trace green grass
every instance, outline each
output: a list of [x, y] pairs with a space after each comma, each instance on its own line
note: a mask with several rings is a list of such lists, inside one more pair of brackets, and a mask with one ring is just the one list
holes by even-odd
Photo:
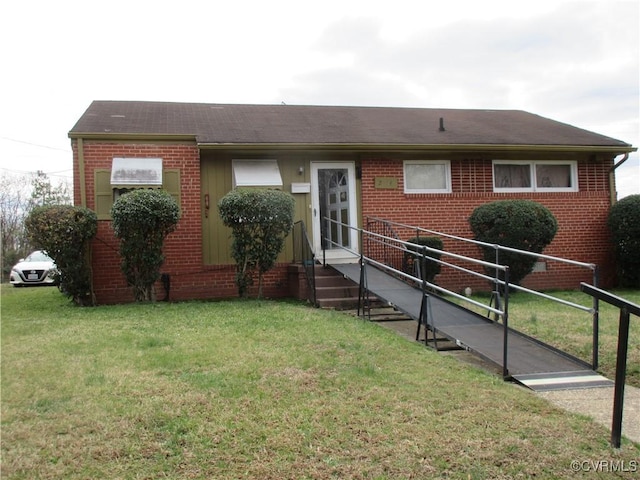
[[[316, 310], [293, 302], [245, 301], [166, 303], [75, 308], [53, 288], [15, 289], [2, 285], [2, 479], [161, 478], [218, 478], [303, 479], [352, 478], [383, 479], [444, 477], [466, 479], [574, 477], [571, 461], [638, 460], [640, 447], [625, 440], [620, 451], [609, 448], [609, 431], [582, 416], [570, 415], [524, 389], [404, 339], [380, 326], [336, 312]], [[588, 478], [610, 478], [610, 472], [588, 472]]]
[[[509, 326], [523, 332], [571, 354], [589, 363], [592, 363], [593, 341], [593, 321], [590, 313], [527, 293], [517, 292], [509, 297]], [[614, 379], [616, 372], [617, 347], [620, 310], [604, 302], [600, 302], [598, 365], [598, 370], [609, 378]], [[626, 383], [640, 388], [640, 318], [631, 315], [627, 359]], [[558, 291], [547, 293], [563, 300], [588, 307], [592, 307], [592, 298], [579, 291]], [[640, 290], [618, 290], [613, 293], [633, 303], [640, 304]], [[490, 296], [486, 294], [478, 294], [471, 298], [484, 304], [489, 304]], [[473, 307], [479, 313], [486, 314], [486, 310]]]

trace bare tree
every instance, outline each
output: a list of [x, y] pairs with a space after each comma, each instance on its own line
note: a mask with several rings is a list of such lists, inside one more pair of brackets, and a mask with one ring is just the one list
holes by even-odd
[[13, 174], [0, 170], [0, 235], [2, 262], [2, 279], [7, 278], [11, 268], [19, 259], [24, 257], [34, 248], [39, 245], [30, 245], [24, 227], [24, 221], [29, 212], [37, 206], [64, 204], [72, 204], [69, 183], [63, 180], [54, 186], [46, 173], [39, 171], [34, 174]]
[[30, 194], [31, 187], [30, 185], [31, 179], [29, 175], [14, 175], [0, 172], [0, 237], [2, 257], [2, 266], [3, 280], [8, 274], [12, 266], [30, 250], [24, 227], [24, 219], [31, 207], [32, 201]]
[[72, 204], [69, 186], [67, 182], [61, 182], [54, 186], [48, 176], [43, 171], [39, 170], [31, 180], [32, 191], [31, 195], [33, 206], [64, 205]]

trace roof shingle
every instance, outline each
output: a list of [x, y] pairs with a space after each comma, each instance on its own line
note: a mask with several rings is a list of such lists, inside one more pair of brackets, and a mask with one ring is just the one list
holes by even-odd
[[[513, 110], [436, 109], [418, 108], [273, 105], [211, 104], [128, 101], [94, 101], [68, 134], [71, 138], [85, 135], [130, 136], [182, 135], [192, 137], [200, 144], [223, 144], [380, 145], [520, 145], [595, 146], [634, 150], [630, 145], [622, 141], [523, 111]], [[440, 131], [441, 117], [446, 130]]]

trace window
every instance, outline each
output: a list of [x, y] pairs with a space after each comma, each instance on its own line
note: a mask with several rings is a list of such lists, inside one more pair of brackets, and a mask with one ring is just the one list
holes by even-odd
[[110, 179], [113, 201], [117, 200], [121, 196], [128, 192], [141, 188], [158, 189], [162, 188], [163, 181], [162, 158], [113, 158]]
[[577, 191], [577, 169], [576, 162], [568, 161], [522, 161], [494, 160], [493, 165], [493, 172], [494, 192], [529, 192], [533, 191], [542, 192], [554, 192]]
[[283, 183], [277, 161], [278, 160], [267, 159], [263, 160], [232, 160], [233, 180], [233, 187], [282, 187]]
[[448, 160], [428, 161], [404, 161], [404, 193], [451, 193], [451, 184], [450, 163]]
[[113, 158], [112, 169], [98, 169], [94, 171], [94, 199], [95, 211], [99, 220], [109, 220], [111, 208], [115, 200], [121, 195], [132, 190], [142, 188], [162, 188], [172, 195], [172, 196], [180, 206], [180, 169], [162, 169], [162, 158]]

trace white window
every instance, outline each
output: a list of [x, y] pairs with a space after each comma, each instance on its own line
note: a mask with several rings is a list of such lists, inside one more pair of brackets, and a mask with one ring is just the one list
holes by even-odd
[[277, 160], [266, 159], [264, 160], [232, 160], [233, 180], [233, 187], [270, 187], [274, 188], [284, 186], [278, 165]]
[[573, 161], [525, 161], [493, 160], [493, 184], [495, 192], [557, 192], [578, 191], [577, 176], [577, 164]]
[[450, 161], [446, 160], [429, 161], [418, 160], [404, 161], [404, 193], [451, 193], [451, 184]]
[[110, 178], [110, 182], [112, 190], [112, 199], [114, 201], [124, 194], [136, 189], [158, 189], [162, 187], [163, 183], [163, 173], [162, 158], [113, 158]]

